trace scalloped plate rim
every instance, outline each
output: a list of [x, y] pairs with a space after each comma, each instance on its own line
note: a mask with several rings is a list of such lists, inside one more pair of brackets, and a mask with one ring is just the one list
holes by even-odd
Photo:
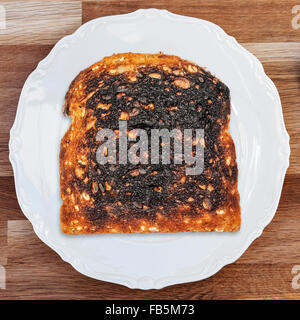
[[[281, 103], [278, 91], [272, 80], [267, 76], [261, 63], [255, 56], [239, 44], [235, 38], [229, 35], [220, 27], [212, 22], [201, 19], [174, 14], [166, 10], [152, 9], [140, 9], [130, 13], [97, 18], [87, 22], [81, 26], [73, 33], [59, 40], [44, 59], [40, 61], [36, 68], [28, 77], [25, 82], [19, 99], [17, 111], [14, 123], [10, 131], [9, 152], [9, 158], [13, 168], [16, 191], [19, 204], [24, 214], [33, 226], [34, 231], [41, 240], [58, 254], [62, 259], [70, 264], [79, 272], [87, 276], [98, 280], [107, 281], [119, 284], [124, 285], [130, 288], [147, 289], [159, 289], [170, 285], [202, 280], [207, 278], [213, 275], [225, 266], [235, 261], [244, 253], [254, 240], [260, 236], [265, 228], [272, 220], [276, 212], [279, 202], [286, 171], [289, 166], [289, 158], [290, 154], [289, 137], [285, 126], [284, 121]], [[123, 275], [116, 276], [103, 273], [99, 274], [92, 273], [86, 265], [81, 261], [69, 255], [60, 248], [43, 233], [39, 229], [36, 223], [36, 219], [33, 217], [34, 213], [27, 210], [20, 193], [20, 186], [18, 182], [18, 166], [16, 153], [13, 149], [13, 143], [16, 138], [18, 129], [20, 130], [21, 118], [21, 113], [24, 106], [24, 96], [31, 80], [35, 75], [44, 71], [43, 68], [50, 64], [59, 50], [63, 48], [66, 43], [78, 40], [77, 36], [85, 30], [94, 25], [108, 22], [112, 19], [122, 19], [128, 17], [135, 17], [146, 13], [155, 14], [159, 14], [168, 19], [169, 17], [206, 25], [212, 28], [237, 47], [255, 63], [259, 69], [260, 74], [267, 83], [271, 86], [276, 103], [279, 107], [280, 124], [281, 124], [280, 130], [284, 139], [283, 149], [281, 152], [285, 161], [282, 161], [279, 187], [277, 190], [276, 200], [266, 216], [262, 225], [249, 235], [243, 246], [232, 256], [225, 256], [221, 262], [216, 264], [207, 271], [179, 277], [169, 277], [155, 279], [147, 277], [136, 279]]]

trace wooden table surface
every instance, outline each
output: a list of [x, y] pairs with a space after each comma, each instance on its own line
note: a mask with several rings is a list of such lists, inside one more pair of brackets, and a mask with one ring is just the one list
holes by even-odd
[[[217, 1], [176, 0], [128, 1], [111, 0], [91, 1], [0, 1], [0, 299], [123, 299], [286, 299], [300, 299], [300, 290], [297, 286], [297, 278], [293, 279], [292, 268], [300, 264], [300, 14], [300, 0], [275, 1], [265, 0], [239, 0]], [[80, 274], [37, 238], [30, 224], [20, 210], [15, 193], [13, 174], [8, 158], [9, 131], [13, 123], [22, 86], [29, 73], [36, 68], [38, 62], [46, 56], [54, 45], [61, 37], [71, 33], [83, 23], [96, 17], [131, 12], [139, 8], [148, 7], [164, 8], [176, 13], [206, 19], [219, 25], [260, 59], [267, 73], [275, 83], [280, 93], [286, 126], [290, 136], [291, 151], [290, 166], [287, 172], [280, 203], [275, 217], [265, 230], [262, 236], [254, 242], [238, 261], [225, 267], [215, 275], [206, 280], [149, 291], [132, 290], [122, 286], [94, 280]], [[4, 22], [4, 11], [7, 17]]]

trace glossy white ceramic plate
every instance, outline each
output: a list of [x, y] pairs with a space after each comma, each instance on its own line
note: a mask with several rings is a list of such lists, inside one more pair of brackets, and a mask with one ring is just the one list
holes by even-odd
[[[279, 201], [285, 173], [289, 163], [289, 137], [285, 129], [279, 95], [273, 83], [266, 75], [260, 62], [219, 27], [207, 21], [176, 15], [164, 10], [141, 10], [128, 14], [95, 19], [81, 26], [75, 33], [60, 40], [48, 55], [28, 78], [21, 93], [15, 122], [11, 130], [10, 149], [10, 160], [13, 166], [18, 199], [23, 212], [31, 222], [38, 237], [80, 272], [90, 277], [141, 289], [160, 288], [174, 284], [204, 279], [214, 274], [224, 266], [238, 259], [274, 216]], [[230, 128], [236, 147], [239, 172], [239, 190], [241, 197], [242, 221], [241, 231], [234, 233], [200, 233], [70, 236], [61, 233], [59, 225], [59, 211], [61, 203], [59, 187], [59, 154], [60, 140], [71, 122], [61, 114], [64, 97], [70, 83], [81, 70], [109, 55], [128, 51], [140, 53], [155, 53], [161, 51], [167, 54], [174, 54], [205, 67], [224, 82], [231, 89], [232, 105]]]

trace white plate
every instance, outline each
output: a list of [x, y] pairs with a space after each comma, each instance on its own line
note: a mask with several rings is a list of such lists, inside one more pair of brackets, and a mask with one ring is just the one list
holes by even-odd
[[[204, 279], [212, 275], [225, 265], [236, 260], [260, 234], [273, 217], [278, 205], [285, 173], [289, 163], [289, 137], [285, 129], [279, 95], [273, 83], [266, 75], [260, 62], [219, 27], [207, 21], [172, 14], [164, 10], [148, 9], [128, 14], [95, 19], [81, 26], [75, 33], [60, 40], [48, 55], [28, 78], [22, 90], [15, 122], [11, 131], [10, 146], [10, 160], [13, 166], [18, 199], [23, 212], [31, 222], [38, 237], [81, 273], [96, 279], [122, 284], [132, 288], [160, 288], [174, 284]], [[59, 188], [59, 170], [58, 161], [60, 140], [71, 122], [62, 115], [64, 96], [71, 81], [83, 69], [111, 54], [129, 51], [147, 53], [162, 51], [167, 54], [174, 54], [205, 67], [228, 85], [231, 91], [232, 109], [230, 128], [236, 147], [239, 171], [239, 191], [241, 196], [242, 222], [241, 231], [234, 233], [196, 233], [123, 235], [68, 236], [61, 233], [59, 225], [59, 210], [61, 203]]]

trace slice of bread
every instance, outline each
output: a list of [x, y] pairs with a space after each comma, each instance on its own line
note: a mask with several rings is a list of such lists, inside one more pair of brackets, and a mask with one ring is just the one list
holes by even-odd
[[[201, 67], [175, 56], [160, 54], [145, 54], [123, 53], [107, 57], [81, 72], [72, 82], [66, 96], [63, 113], [71, 117], [72, 123], [61, 142], [60, 161], [60, 176], [62, 204], [61, 209], [61, 228], [64, 233], [71, 234], [170, 232], [197, 231], [237, 231], [240, 227], [240, 209], [237, 185], [238, 172], [234, 144], [228, 129], [230, 118], [230, 93], [226, 85]], [[119, 121], [126, 121], [127, 127], [125, 134], [132, 134], [132, 130], [142, 129], [150, 136], [153, 129], [181, 130], [188, 129], [204, 129], [204, 137], [198, 141], [204, 150], [204, 169], [201, 174], [186, 175], [188, 164], [184, 161], [180, 164], [174, 164], [174, 156], [170, 155], [170, 164], [151, 163], [151, 148], [142, 163], [98, 163], [97, 152], [104, 141], [98, 138], [98, 132], [105, 128], [111, 129], [115, 133], [116, 141], [116, 160], [120, 156], [118, 147], [121, 143]], [[133, 145], [132, 141], [127, 144], [128, 149]]]

